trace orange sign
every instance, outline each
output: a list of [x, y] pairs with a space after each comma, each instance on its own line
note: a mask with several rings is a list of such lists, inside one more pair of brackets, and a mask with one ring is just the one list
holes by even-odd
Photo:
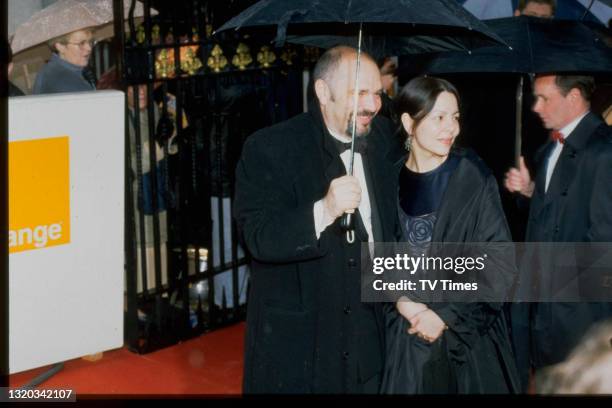
[[38, 249], [70, 243], [70, 183], [69, 160], [69, 136], [43, 139], [9, 142], [9, 253]]

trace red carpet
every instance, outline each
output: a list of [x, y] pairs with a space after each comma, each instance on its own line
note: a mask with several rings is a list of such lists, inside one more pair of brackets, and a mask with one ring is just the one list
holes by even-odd
[[[199, 337], [149, 354], [141, 355], [130, 352], [125, 348], [104, 352], [102, 359], [94, 362], [78, 359], [65, 362], [64, 368], [54, 376], [39, 386], [39, 388], [71, 388], [78, 394], [98, 394], [122, 395], [137, 394], [145, 395], [158, 394], [187, 394], [191, 395], [204, 394], [224, 394], [237, 395], [241, 393], [243, 362], [244, 322], [230, 327], [204, 334]], [[11, 375], [9, 379], [10, 387], [18, 387], [24, 385], [50, 367], [45, 367]]]

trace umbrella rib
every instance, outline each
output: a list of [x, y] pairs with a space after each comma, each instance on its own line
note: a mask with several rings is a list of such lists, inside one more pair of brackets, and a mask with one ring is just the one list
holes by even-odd
[[594, 3], [594, 0], [591, 0], [590, 4], [586, 7], [584, 12], [580, 20], [583, 21], [586, 17]]
[[350, 11], [352, 4], [352, 0], [348, 0], [347, 3], [346, 11], [345, 16], [345, 24], [349, 24], [347, 23], [351, 20], [349, 18], [350, 16]]

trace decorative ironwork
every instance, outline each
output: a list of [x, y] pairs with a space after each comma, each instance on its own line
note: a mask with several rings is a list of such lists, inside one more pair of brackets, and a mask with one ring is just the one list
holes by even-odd
[[[219, 38], [212, 37], [213, 25], [219, 23], [217, 9], [225, 10], [224, 3], [205, 0], [189, 0], [176, 10], [167, 13], [161, 9], [157, 17], [147, 12], [142, 20], [131, 21], [137, 26], [116, 57], [126, 86], [154, 82], [136, 89], [153, 89], [162, 102], [156, 105], [151, 99], [137, 111], [126, 111], [133, 119], [126, 128], [128, 144], [125, 173], [126, 199], [126, 343], [133, 352], [146, 353], [244, 318], [248, 276], [247, 259], [236, 238], [231, 218], [233, 180], [231, 176], [238, 157], [234, 154], [256, 127], [269, 125], [302, 111], [301, 76], [288, 73], [301, 73], [302, 47], [293, 45], [283, 50], [260, 46], [259, 38], [226, 35]], [[112, 0], [117, 21], [124, 15], [124, 5], [138, 0]], [[159, 211], [150, 215], [143, 210], [144, 197], [157, 200]], [[144, 145], [160, 135], [158, 148], [144, 151]], [[128, 25], [118, 24], [116, 28], [126, 34]], [[144, 167], [157, 160], [158, 166]], [[226, 96], [232, 97], [232, 103], [226, 104]], [[149, 192], [144, 193], [146, 180]], [[274, 103], [257, 103], [261, 100]]]
[[189, 75], [195, 74], [203, 65], [200, 59], [196, 55], [198, 47], [196, 46], [183, 46], [180, 48], [181, 64], [181, 70]]
[[238, 46], [235, 54], [232, 60], [232, 64], [240, 70], [243, 70], [249, 65], [253, 62], [253, 60], [250, 54], [250, 50], [248, 46], [241, 42]]
[[257, 55], [257, 60], [262, 68], [269, 68], [276, 60], [276, 56], [274, 52], [270, 50], [270, 46], [262, 46], [260, 50]]
[[173, 55], [174, 51], [170, 49], [163, 49], [158, 51], [155, 63], [155, 70], [157, 78], [173, 78], [175, 75], [175, 68]]
[[227, 58], [223, 55], [223, 51], [219, 44], [216, 44], [207, 60], [207, 66], [212, 70], [217, 73], [224, 69], [228, 64]]
[[144, 27], [143, 25], [139, 25], [137, 28], [136, 36], [136, 40], [138, 44], [143, 44], [145, 40], [146, 37]]
[[296, 51], [293, 47], [287, 45], [281, 54], [281, 60], [288, 66], [292, 66], [294, 62], [294, 60], [297, 56], [297, 52]]

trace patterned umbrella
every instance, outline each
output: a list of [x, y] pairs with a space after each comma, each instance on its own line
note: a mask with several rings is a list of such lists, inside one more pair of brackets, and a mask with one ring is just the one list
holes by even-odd
[[[112, 0], [60, 0], [55, 3], [39, 11], [16, 29], [11, 45], [15, 55], [37, 46], [46, 45], [46, 42], [52, 39], [81, 29], [90, 28], [94, 29], [94, 39], [101, 40], [113, 36], [113, 11]], [[137, 2], [134, 12], [134, 17], [142, 17], [144, 13], [142, 4]], [[124, 3], [124, 16], [128, 16], [130, 6], [129, 1]], [[156, 14], [156, 10], [151, 13]]]

